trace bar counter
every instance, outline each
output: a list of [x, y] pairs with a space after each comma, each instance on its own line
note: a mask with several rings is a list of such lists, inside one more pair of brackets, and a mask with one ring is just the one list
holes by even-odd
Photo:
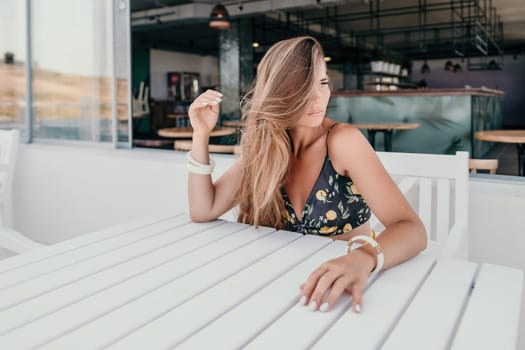
[[[490, 150], [491, 144], [475, 140], [474, 133], [478, 131], [500, 129], [502, 122], [502, 100], [504, 95], [503, 91], [484, 88], [469, 89], [430, 89], [383, 91], [352, 90], [348, 91], [334, 91], [329, 104], [327, 115], [337, 121], [357, 123], [418, 123], [422, 126], [416, 130], [394, 133], [392, 140], [393, 147], [396, 151], [422, 153], [453, 154], [457, 151], [468, 151], [471, 157], [481, 157]], [[378, 141], [379, 150], [384, 146]]]

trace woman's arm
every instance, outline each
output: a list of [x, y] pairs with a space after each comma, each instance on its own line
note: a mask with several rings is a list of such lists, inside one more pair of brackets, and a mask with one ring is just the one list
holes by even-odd
[[347, 124], [342, 124], [334, 129], [329, 142], [330, 155], [336, 171], [349, 176], [355, 184], [373, 212], [386, 228], [377, 239], [384, 252], [385, 258], [383, 269], [396, 265], [416, 255], [426, 247], [427, 241], [426, 231], [421, 221], [397, 186], [386, 171], [373, 149], [359, 130]]
[[[427, 235], [423, 224], [406, 199], [386, 171], [372, 148], [359, 130], [349, 125], [343, 124], [333, 129], [330, 133], [328, 141], [329, 154], [336, 172], [350, 177], [355, 184], [373, 212], [384, 225], [385, 229], [377, 240], [384, 253], [384, 261], [383, 270], [398, 264], [409, 259], [425, 249], [427, 242]], [[315, 310], [319, 306], [323, 312], [331, 309], [340, 295], [346, 290], [352, 294], [354, 311], [359, 312], [361, 303], [361, 295], [366, 284], [369, 273], [374, 269], [376, 261], [376, 251], [371, 247], [366, 245], [344, 256], [325, 263], [318, 269], [311, 274], [306, 283], [302, 286], [303, 302], [310, 302], [310, 307]], [[323, 296], [329, 287], [331, 290], [326, 300], [322, 300]]]
[[232, 208], [236, 205], [236, 196], [241, 178], [241, 172], [238, 160], [234, 165], [227, 170], [215, 183], [212, 182], [211, 175], [205, 175], [189, 173], [188, 178], [188, 188], [189, 210], [191, 219], [196, 222], [204, 222], [214, 220]]
[[[235, 204], [235, 199], [240, 181], [241, 175], [241, 169], [238, 161], [213, 184], [211, 175], [203, 174], [188, 173], [188, 195], [190, 216], [193, 221], [201, 222], [214, 220], [232, 208]], [[209, 164], [210, 160], [208, 150], [209, 136], [217, 122], [219, 110], [222, 94], [214, 90], [208, 90], [195, 99], [189, 109], [190, 122], [193, 128], [192, 146], [191, 155], [194, 160], [202, 164]]]

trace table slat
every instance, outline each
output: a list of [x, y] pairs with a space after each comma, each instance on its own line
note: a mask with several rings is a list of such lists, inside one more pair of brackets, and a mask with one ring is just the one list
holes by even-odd
[[[168, 232], [150, 239], [152, 245], [158, 248], [149, 251], [147, 242], [140, 243], [137, 247], [129, 246], [125, 248], [139, 248], [137, 249], [125, 249], [129, 252], [120, 252], [116, 251], [107, 257], [126, 258], [123, 263], [119, 263], [95, 274], [87, 276], [55, 290], [43, 294], [39, 289], [39, 285], [34, 286], [34, 292], [38, 294], [38, 298], [32, 299], [10, 308], [2, 312], [2, 319], [0, 319], [0, 334], [4, 333], [31, 321], [39, 318], [119, 283], [139, 275], [178, 258], [210, 243], [241, 230], [247, 226], [216, 221], [202, 224], [194, 224]], [[100, 266], [103, 261], [99, 260], [85, 262], [89, 266]], [[180, 233], [190, 237], [186, 239], [180, 240]]]
[[[275, 234], [274, 230], [264, 228], [256, 229], [251, 227], [247, 229], [185, 256], [174, 263], [167, 264], [160, 268], [123, 283], [96, 295], [65, 310], [60, 310], [55, 316], [42, 319], [55, 328], [52, 333], [59, 332], [64, 335], [55, 342], [48, 344], [48, 348], [97, 348], [106, 346], [165, 313], [246, 267], [277, 249], [300, 237], [300, 234]], [[33, 323], [20, 329], [20, 333], [13, 335], [13, 340], [28, 335], [39, 340], [30, 342], [38, 345], [42, 340], [51, 340], [48, 330], [42, 330]], [[187, 271], [184, 275], [173, 278], [177, 271]], [[90, 339], [85, 343], [79, 343], [78, 339]]]
[[[368, 312], [373, 312], [374, 316], [378, 312], [375, 308], [367, 310], [371, 303], [368, 299], [368, 294], [371, 289], [381, 289], [374, 286], [384, 278], [383, 274], [387, 274], [386, 279], [388, 281], [392, 279], [388, 276], [397, 269], [406, 271], [404, 265], [401, 267], [396, 267], [391, 271], [380, 274], [378, 279], [368, 285], [363, 295], [363, 301], [362, 314], [355, 314], [351, 309], [351, 298], [348, 294], [344, 294], [338, 301], [333, 309], [327, 313], [318, 312], [314, 313], [310, 312], [307, 307], [297, 305], [279, 319], [274, 322], [263, 332], [247, 345], [246, 349], [268, 349], [275, 348], [298, 349], [310, 348], [337, 323], [341, 318], [345, 319], [360, 318]], [[427, 264], [416, 265], [414, 266], [412, 261], [408, 262], [408, 266], [412, 267], [412, 271], [419, 277], [414, 280], [406, 277], [408, 276], [398, 277], [401, 281], [411, 280], [414, 290], [430, 268], [433, 260], [426, 257], [420, 257], [423, 261], [427, 260]], [[351, 328], [347, 328], [343, 326], [342, 334], [338, 334], [338, 339], [344, 338], [344, 341], [337, 343], [337, 348], [346, 343], [350, 336], [353, 340], [356, 336], [351, 333]], [[403, 304], [397, 304], [393, 312], [399, 314], [403, 308]], [[362, 329], [360, 325], [358, 337], [361, 337]], [[326, 349], [331, 347], [318, 346], [319, 349]]]
[[[146, 225], [142, 227], [126, 230], [118, 230], [113, 234], [105, 230], [105, 237], [101, 237], [97, 240], [92, 240], [87, 244], [81, 243], [77, 243], [72, 247], [64, 249], [59, 249], [58, 252], [47, 252], [55, 246], [44, 247], [40, 250], [34, 251], [40, 257], [32, 263], [22, 265], [4, 272], [0, 274], [0, 290], [25, 280], [33, 278], [39, 275], [65, 267], [64, 260], [71, 264], [103, 254], [104, 252], [113, 250], [115, 247], [124, 246], [148, 237], [153, 234], [167, 230], [190, 223], [191, 221], [188, 216], [182, 215]], [[31, 256], [34, 252], [19, 254]]]
[[237, 306], [178, 346], [177, 349], [204, 349], [211, 344], [220, 344], [225, 349], [235, 349], [242, 348], [258, 334], [272, 323], [276, 321], [279, 317], [297, 304], [300, 298], [298, 286], [304, 283], [309, 274], [323, 263], [340, 255], [346, 250], [346, 242], [334, 241], [333, 243], [325, 247], [251, 297]]
[[507, 267], [488, 264], [483, 264], [481, 268], [474, 288], [452, 346], [454, 350], [469, 349], [516, 349], [523, 285], [523, 271]]
[[102, 240], [107, 239], [131, 231], [146, 227], [154, 223], [160, 222], [178, 217], [187, 215], [180, 213], [176, 213], [172, 215], [155, 215], [148, 216], [122, 224], [113, 226], [71, 239], [56, 243], [31, 252], [16, 255], [3, 260], [0, 266], [0, 277], [2, 277], [2, 273], [31, 264], [39, 263], [41, 260], [92, 244]]
[[434, 257], [419, 255], [408, 261], [384, 272], [363, 295], [363, 308], [361, 313], [346, 312], [328, 331], [321, 335], [321, 338], [312, 349], [336, 349], [345, 344], [354, 349], [375, 349], [379, 348], [398, 320], [434, 265], [435, 261]]
[[413, 300], [382, 348], [386, 350], [393, 349], [445, 349], [448, 345], [455, 329], [458, 321], [462, 314], [463, 306], [467, 300], [476, 271], [476, 264], [464, 261], [451, 259], [440, 259], [437, 263], [433, 271]]
[[[41, 262], [34, 269], [26, 268], [20, 274], [28, 275], [26, 280], [0, 291], [0, 310], [4, 310], [12, 306], [39, 295], [80, 279], [123, 261], [128, 258], [125, 253], [131, 249], [133, 256], [142, 251], [143, 245], [148, 245], [148, 238], [153, 238], [167, 231], [173, 234], [177, 232], [184, 234], [184, 230], [177, 231], [173, 229], [186, 222], [175, 219], [152, 225], [150, 227], [131, 232], [127, 234], [113, 238], [102, 247], [97, 244], [92, 245], [81, 250], [63, 254], [59, 257], [52, 257]], [[12, 280], [17, 280], [15, 275]], [[68, 264], [63, 263], [68, 260]]]
[[[309, 235], [304, 236], [243, 270], [237, 274], [192, 299], [145, 326], [113, 345], [110, 349], [128, 349], [132, 346], [146, 348], [150, 346], [151, 339], [155, 339], [155, 347], [164, 348], [170, 348], [178, 344], [189, 336], [238, 304], [302, 261], [333, 241], [329, 238]], [[298, 283], [293, 290], [297, 293]], [[178, 332], [172, 332], [175, 326]]]

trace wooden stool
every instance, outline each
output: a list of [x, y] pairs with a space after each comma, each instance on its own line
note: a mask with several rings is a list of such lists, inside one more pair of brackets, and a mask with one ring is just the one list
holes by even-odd
[[[213, 144], [209, 144], [209, 152], [214, 153], [220, 153], [239, 154], [240, 146], [238, 145], [227, 145]], [[174, 143], [174, 150], [180, 150], [189, 151], [191, 150], [192, 142], [191, 140], [175, 140]]]
[[488, 170], [490, 174], [496, 174], [496, 171], [499, 165], [498, 159], [469, 159], [469, 168], [471, 173], [477, 173], [478, 170]]

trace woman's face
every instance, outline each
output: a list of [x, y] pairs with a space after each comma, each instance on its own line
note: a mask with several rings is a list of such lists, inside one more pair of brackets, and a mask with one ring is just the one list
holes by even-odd
[[327, 107], [330, 96], [329, 80], [327, 74], [326, 64], [323, 60], [317, 64], [319, 64], [318, 75], [316, 78], [317, 84], [312, 96], [311, 101], [309, 101], [306, 115], [302, 116], [297, 122], [297, 126], [304, 126], [313, 127], [321, 125], [325, 117]]

